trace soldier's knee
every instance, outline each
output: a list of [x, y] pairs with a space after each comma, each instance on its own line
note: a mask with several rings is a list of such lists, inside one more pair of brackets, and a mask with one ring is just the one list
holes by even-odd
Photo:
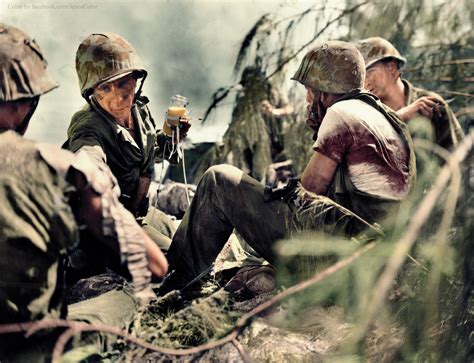
[[230, 165], [224, 164], [218, 164], [220, 165], [215, 165], [208, 168], [203, 177], [211, 177], [214, 179], [220, 179], [224, 177], [229, 174], [234, 167]]
[[233, 166], [225, 164], [219, 164], [221, 165], [210, 166], [204, 174], [201, 180], [201, 183], [209, 184], [210, 182], [216, 186], [220, 185], [227, 180], [231, 178], [231, 177], [238, 169]]

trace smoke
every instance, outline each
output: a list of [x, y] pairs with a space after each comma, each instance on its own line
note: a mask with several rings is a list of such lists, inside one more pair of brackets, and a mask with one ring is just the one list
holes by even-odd
[[[161, 125], [170, 97], [175, 94], [181, 94], [190, 98], [191, 116], [196, 119], [202, 116], [210, 101], [211, 95], [217, 88], [235, 81], [232, 77], [232, 69], [242, 38], [257, 19], [266, 12], [273, 11], [279, 6], [277, 2], [267, 1], [252, 2], [238, 1], [100, 1], [85, 0], [81, 2], [73, 1], [9, 1], [1, 0], [0, 5], [1, 21], [21, 28], [37, 41], [46, 55], [49, 70], [60, 87], [41, 98], [39, 105], [26, 136], [35, 139], [59, 145], [66, 139], [66, 132], [72, 115], [84, 105], [80, 93], [74, 65], [75, 53], [79, 44], [85, 37], [94, 32], [112, 31], [125, 37], [136, 49], [149, 75], [144, 86], [144, 92], [150, 99], [150, 108], [157, 124]], [[230, 111], [218, 112], [216, 122], [201, 129], [197, 123], [190, 132], [191, 139], [213, 141], [223, 133], [229, 121]]]

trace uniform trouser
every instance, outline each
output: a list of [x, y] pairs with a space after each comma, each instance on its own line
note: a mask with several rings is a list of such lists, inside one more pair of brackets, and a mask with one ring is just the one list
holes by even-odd
[[[138, 300], [129, 292], [125, 289], [114, 289], [97, 297], [69, 305], [67, 319], [71, 321], [78, 321], [91, 324], [96, 323], [110, 325], [127, 330], [140, 304]], [[43, 330], [34, 334], [28, 338], [23, 337], [25, 333], [0, 335], [0, 362], [51, 362], [53, 348], [63, 329], [48, 330]], [[113, 335], [99, 332], [78, 334], [76, 336], [81, 336], [81, 340], [71, 340], [67, 347], [67, 351], [62, 358], [64, 362], [95, 361], [102, 361], [102, 353], [111, 352], [117, 337]]]
[[219, 165], [210, 168], [202, 177], [190, 207], [187, 211], [175, 235], [167, 256], [172, 269], [176, 270], [183, 282], [191, 280], [211, 265], [229, 238], [234, 228], [257, 253], [271, 263], [276, 259], [272, 249], [272, 243], [286, 236], [288, 229], [287, 222], [292, 213], [287, 204], [279, 200], [268, 201], [264, 200], [264, 186], [240, 170], [230, 165]]
[[147, 215], [139, 222], [144, 230], [147, 234], [158, 246], [161, 250], [165, 252], [168, 250], [171, 243], [171, 240], [176, 230], [175, 224], [173, 222], [170, 217], [161, 211], [151, 206], [148, 210]]
[[269, 264], [266, 260], [260, 257], [255, 251], [235, 230], [223, 250], [223, 254], [218, 256], [218, 259], [221, 263], [215, 268], [219, 268], [215, 272], [248, 266], [265, 265]]

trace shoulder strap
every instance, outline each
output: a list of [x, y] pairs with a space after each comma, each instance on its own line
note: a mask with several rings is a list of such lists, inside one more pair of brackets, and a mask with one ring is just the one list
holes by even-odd
[[413, 142], [407, 126], [395, 112], [386, 106], [373, 94], [357, 89], [339, 98], [336, 103], [344, 100], [355, 99], [360, 100], [371, 106], [384, 115], [384, 116], [391, 124], [407, 145], [409, 152], [409, 173], [411, 178], [412, 186], [415, 182], [416, 178], [416, 161]]

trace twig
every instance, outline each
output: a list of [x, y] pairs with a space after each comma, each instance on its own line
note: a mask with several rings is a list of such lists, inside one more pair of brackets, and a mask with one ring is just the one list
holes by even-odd
[[0, 335], [3, 334], [26, 331], [28, 337], [39, 330], [53, 328], [64, 327], [69, 328], [58, 338], [53, 353], [53, 363], [59, 362], [61, 356], [68, 341], [76, 334], [83, 332], [87, 332], [99, 331], [113, 334], [119, 336], [136, 345], [162, 354], [178, 356], [192, 355], [216, 348], [232, 341], [236, 339], [243, 330], [250, 322], [252, 318], [263, 312], [292, 294], [299, 292], [337, 272], [351, 263], [356, 259], [367, 252], [375, 246], [375, 242], [371, 242], [356, 251], [351, 255], [310, 278], [276, 295], [271, 299], [255, 308], [251, 311], [241, 317], [236, 323], [233, 330], [226, 336], [218, 340], [194, 347], [183, 349], [178, 349], [166, 348], [154, 345], [133, 336], [117, 327], [109, 325], [97, 323], [92, 324], [63, 320], [44, 320], [37, 322], [6, 324], [0, 325]]
[[64, 334], [59, 346], [57, 348], [57, 352], [63, 349], [68, 340], [74, 335], [81, 332], [88, 332], [99, 331], [112, 334], [119, 336], [136, 345], [150, 350], [169, 355], [191, 355], [215, 348], [226, 343], [230, 342], [238, 336], [237, 331], [233, 331], [227, 336], [219, 340], [191, 348], [183, 349], [175, 349], [156, 346], [133, 336], [117, 327], [105, 324], [97, 323], [91, 324], [80, 322], [56, 319], [45, 319], [38, 322], [34, 322], [7, 324], [0, 324], [0, 335], [5, 334], [23, 332], [28, 332], [26, 335], [27, 337], [40, 330], [63, 327], [69, 328], [66, 332], [71, 331], [72, 335]]
[[282, 23], [292, 19], [299, 18], [301, 19], [310, 13], [314, 12], [323, 11], [328, 9], [337, 10], [343, 10], [339, 8], [331, 8], [324, 6], [316, 9], [313, 5], [305, 10], [296, 14], [288, 16], [279, 20], [274, 22], [274, 27], [275, 27]]
[[[429, 141], [422, 139], [414, 139], [414, 146], [419, 148], [423, 148], [423, 149], [432, 151], [434, 152], [447, 163], [449, 160], [450, 153], [445, 149]], [[407, 258], [414, 262], [418, 267], [422, 268], [425, 272], [429, 272], [430, 270], [426, 266], [422, 264], [414, 258], [411, 254], [407, 254]]]
[[431, 189], [426, 195], [411, 220], [404, 235], [400, 239], [394, 252], [391, 256], [381, 276], [375, 284], [372, 294], [371, 303], [368, 307], [364, 316], [360, 324], [352, 336], [352, 343], [348, 346], [353, 346], [361, 341], [365, 336], [369, 328], [381, 309], [396, 274], [402, 265], [407, 255], [411, 249], [417, 238], [421, 228], [431, 213], [436, 202], [440, 194], [444, 191], [452, 173], [451, 169], [453, 164], [460, 164], [466, 157], [472, 148], [474, 141], [474, 131], [472, 131], [451, 155], [448, 164], [443, 167]]
[[440, 93], [448, 94], [452, 95], [466, 97], [470, 97], [468, 98], [474, 97], [474, 94], [465, 93], [452, 91], [444, 90], [433, 90], [433, 92]]
[[341, 19], [348, 14], [352, 13], [359, 8], [369, 3], [369, 1], [365, 1], [349, 9], [345, 10], [340, 14], [336, 17], [328, 21], [324, 27], [309, 41], [302, 46], [295, 52], [290, 56], [280, 63], [278, 67], [269, 75], [265, 78], [268, 80], [276, 74], [288, 63], [304, 50], [311, 44], [318, 39], [321, 34], [333, 24]]
[[412, 72], [422, 70], [426, 68], [434, 68], [441, 67], [449, 65], [474, 64], [474, 59], [453, 59], [455, 60], [451, 60], [443, 61], [438, 64], [425, 65], [417, 67], [407, 67], [402, 70], [405, 72]]
[[[434, 235], [435, 239], [433, 245], [436, 247], [430, 274], [427, 282], [426, 293], [431, 295], [430, 301], [435, 302], [439, 301], [439, 287], [440, 277], [442, 269], [443, 259], [446, 249], [448, 238], [449, 227], [452, 223], [454, 217], [455, 211], [461, 188], [461, 174], [459, 165], [451, 162], [449, 152], [443, 148], [437, 145], [424, 140], [417, 140], [415, 145], [430, 149], [446, 160], [447, 165], [451, 167], [451, 180], [447, 194], [449, 195], [445, 201], [444, 212], [440, 223]], [[425, 320], [425, 324], [427, 328], [426, 333], [427, 335], [425, 341], [432, 354], [438, 354], [436, 350], [438, 346], [437, 342], [440, 338], [437, 336], [430, 337], [430, 333], [429, 329], [436, 324], [437, 319], [439, 316], [439, 307], [437, 303], [433, 303], [427, 305], [427, 312]], [[436, 360], [435, 356], [432, 357]]]
[[233, 338], [232, 343], [235, 347], [239, 353], [244, 363], [249, 363], [252, 361], [245, 351], [243, 347], [240, 342], [236, 339], [234, 339]]
[[80, 332], [81, 331], [76, 328], [72, 327], [63, 332], [58, 338], [53, 349], [52, 358], [52, 363], [60, 362], [66, 345], [71, 338], [76, 334]]

